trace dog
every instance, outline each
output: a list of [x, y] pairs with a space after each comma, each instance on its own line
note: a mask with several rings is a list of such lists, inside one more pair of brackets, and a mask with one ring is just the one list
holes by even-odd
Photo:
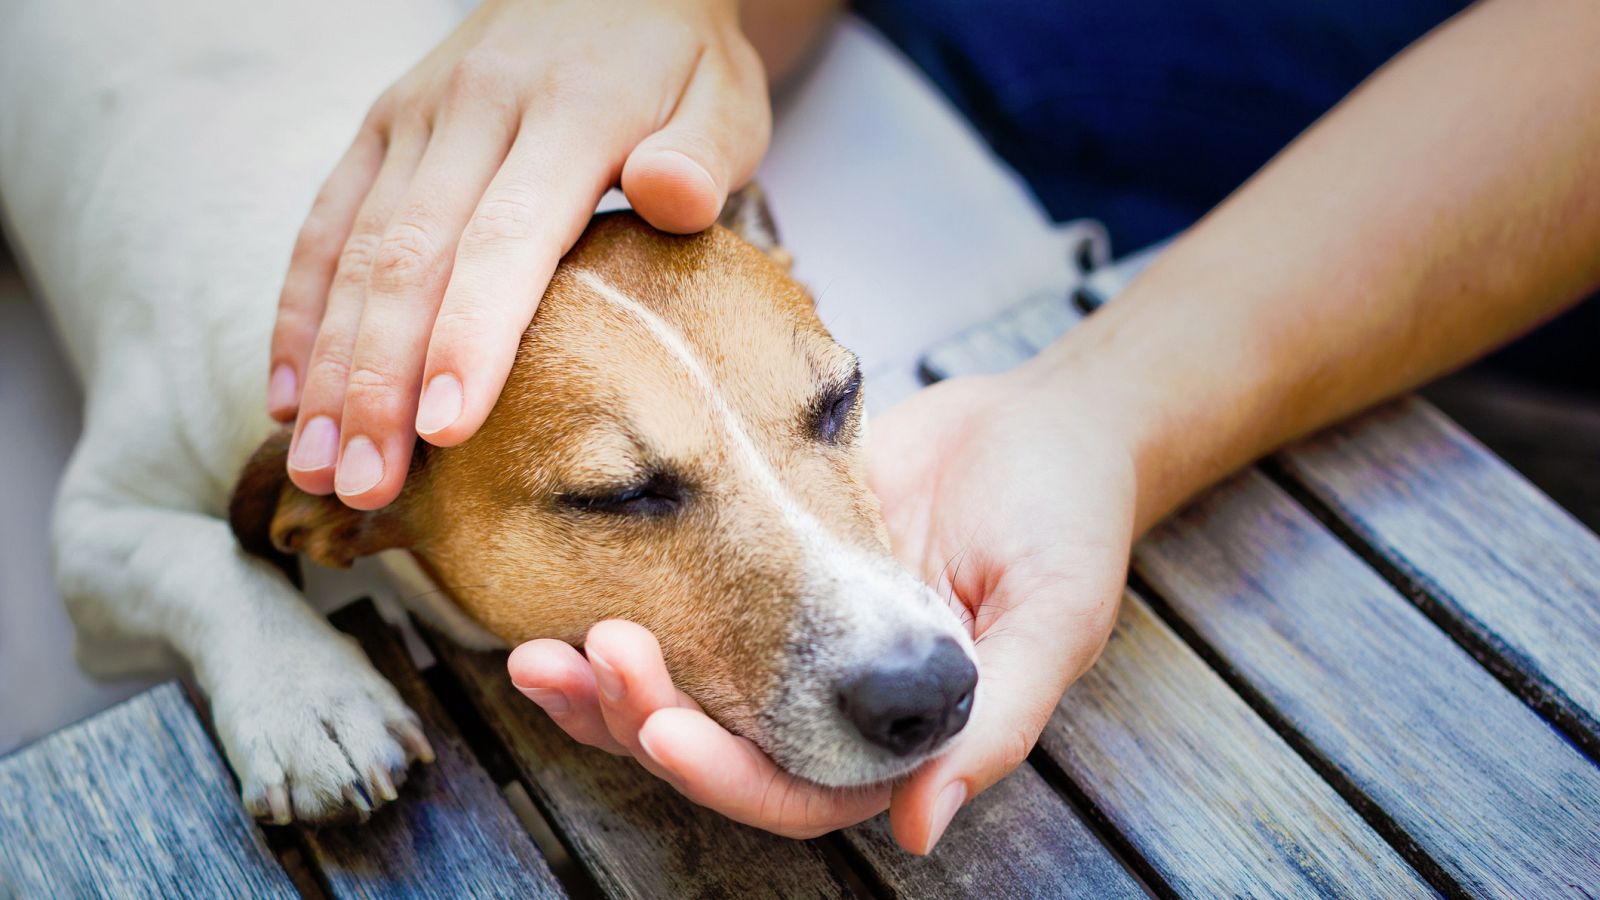
[[[790, 277], [769, 216], [754, 193], [734, 196], [720, 226], [691, 237], [658, 234], [628, 212], [598, 217], [561, 263], [526, 334], [500, 402], [475, 438], [447, 451], [421, 445], [404, 493], [387, 509], [363, 513], [297, 490], [285, 478], [286, 437], [265, 416], [266, 347], [287, 244], [330, 157], [379, 79], [443, 32], [428, 21], [326, 23], [321, 35], [303, 36], [290, 9], [192, 10], [158, 53], [115, 39], [147, 14], [107, 3], [96, 26], [39, 2], [12, 13], [8, 88], [0, 185], [12, 230], [86, 389], [85, 427], [59, 492], [52, 528], [58, 584], [80, 633], [80, 661], [101, 673], [184, 662], [209, 700], [218, 736], [252, 814], [271, 822], [345, 820], [395, 798], [408, 765], [433, 755], [414, 715], [359, 651], [307, 604], [294, 583], [299, 558], [335, 568], [376, 554], [397, 577], [416, 614], [466, 646], [489, 649], [543, 636], [576, 642], [602, 618], [629, 618], [657, 634], [672, 677], [719, 722], [753, 740], [787, 770], [823, 785], [864, 785], [900, 777], [937, 752], [965, 723], [977, 682], [971, 637], [940, 596], [896, 564], [864, 473], [863, 387], [855, 358], [827, 335], [805, 290]], [[302, 67], [325, 52], [364, 74], [335, 81]], [[360, 47], [304, 48], [344, 33]]]

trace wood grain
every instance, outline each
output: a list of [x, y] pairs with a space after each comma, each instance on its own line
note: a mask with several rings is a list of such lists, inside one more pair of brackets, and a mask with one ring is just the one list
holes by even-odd
[[237, 798], [237, 789], [178, 684], [167, 682], [0, 760], [0, 896], [7, 897], [296, 897], [296, 891]]
[[1433, 890], [1286, 744], [1131, 591], [1125, 597], [1116, 630], [1097, 665], [1068, 691], [1039, 744], [1166, 884], [1181, 896], [1428, 896]]
[[1418, 862], [1435, 876], [1471, 893], [1516, 896], [1558, 895], [1600, 883], [1600, 770], [1495, 679], [1275, 484], [1252, 470], [1233, 478], [1153, 531], [1135, 550], [1135, 567], [1230, 676], [1349, 796], [1394, 829]]
[[420, 719], [438, 758], [432, 765], [414, 765], [398, 799], [377, 811], [366, 824], [302, 830], [310, 858], [321, 872], [332, 895], [342, 897], [428, 898], [505, 897], [559, 897], [565, 894], [534, 844], [437, 700], [416, 672], [396, 632], [384, 622], [370, 601], [361, 600], [332, 616], [335, 625], [356, 637], [378, 670], [393, 683]]
[[1318, 500], [1402, 581], [1414, 587], [1414, 598], [1468, 648], [1546, 714], [1554, 718], [1594, 757], [1600, 752], [1600, 539], [1424, 400], [1409, 398], [1327, 431], [1278, 455], [1284, 470]]
[[695, 805], [631, 761], [576, 744], [513, 688], [505, 671], [505, 654], [468, 652], [439, 637], [432, 642], [442, 663], [452, 670], [486, 722], [509, 750], [532, 796], [607, 896], [657, 898], [770, 896], [781, 897], [842, 897], [848, 894], [846, 883], [830, 869], [823, 853], [814, 843], [794, 841], [742, 826]]
[[842, 833], [845, 839], [870, 868], [875, 879], [894, 896], [916, 898], [1079, 897], [1110, 898], [1146, 896], [1143, 890], [1077, 815], [1029, 764], [1023, 766], [968, 804], [955, 819], [933, 853], [926, 857], [910, 856], [894, 842], [885, 814]]

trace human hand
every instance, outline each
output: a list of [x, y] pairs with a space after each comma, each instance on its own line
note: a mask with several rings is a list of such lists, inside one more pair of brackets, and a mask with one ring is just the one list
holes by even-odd
[[1125, 579], [1134, 515], [1133, 459], [1088, 406], [1015, 375], [956, 380], [930, 388], [870, 424], [871, 475], [898, 558], [939, 590], [972, 628], [979, 655], [980, 687], [970, 722], [948, 751], [899, 784], [863, 791], [824, 788], [785, 774], [751, 742], [725, 731], [673, 686], [653, 637], [641, 627], [620, 621], [597, 624], [586, 639], [587, 658], [561, 641], [537, 640], [515, 649], [507, 665], [514, 683], [578, 741], [632, 757], [696, 802], [750, 825], [793, 837], [808, 837], [857, 823], [889, 807], [895, 838], [909, 852], [928, 853], [962, 804], [1023, 762], [1067, 686], [1090, 666], [1108, 639]]
[[376, 102], [349, 150], [326, 181], [298, 237], [282, 294], [272, 343], [268, 409], [279, 421], [297, 420], [288, 462], [290, 478], [304, 491], [338, 496], [358, 509], [378, 509], [399, 495], [417, 435], [440, 447], [460, 443], [477, 431], [498, 398], [524, 331], [559, 259], [581, 233], [602, 193], [619, 180], [636, 212], [663, 231], [694, 232], [713, 224], [729, 190], [748, 180], [766, 147], [771, 115], [761, 63], [739, 29], [733, 0], [484, 0], [460, 27]]

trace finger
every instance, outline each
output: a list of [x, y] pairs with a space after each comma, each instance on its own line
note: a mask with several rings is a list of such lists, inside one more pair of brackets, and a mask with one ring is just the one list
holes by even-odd
[[383, 161], [383, 138], [377, 130], [364, 126], [321, 188], [297, 237], [279, 302], [271, 343], [268, 410], [275, 419], [285, 422], [292, 420], [300, 395], [299, 389], [322, 318], [338, 257], [362, 201], [367, 196]]
[[[1109, 614], [1094, 622], [1073, 619], [1066, 611], [1070, 605], [1052, 600], [1048, 589], [1007, 592], [1003, 587], [987, 605], [1000, 607], [978, 644], [980, 678], [970, 720], [946, 753], [927, 764], [895, 788], [890, 819], [895, 839], [910, 853], [929, 854], [961, 807], [1024, 762], [1070, 683], [1091, 665], [1105, 642], [1115, 617], [1115, 600], [1108, 604]], [[979, 608], [979, 621], [990, 618], [989, 611]]]
[[562, 641], [541, 639], [522, 644], [511, 652], [507, 662], [508, 672], [518, 690], [542, 708], [569, 736], [580, 742], [617, 755], [628, 755], [630, 751], [612, 738], [602, 715], [591, 668], [579, 652]]
[[671, 232], [692, 233], [714, 224], [730, 190], [744, 184], [754, 172], [770, 140], [770, 106], [760, 64], [741, 65], [709, 52], [703, 54], [678, 105], [666, 125], [640, 143], [630, 154], [622, 172], [621, 185], [633, 208], [653, 226]]
[[334, 469], [341, 447], [339, 425], [350, 364], [357, 336], [371, 262], [384, 230], [419, 161], [427, 136], [417, 130], [392, 141], [379, 173], [361, 206], [340, 254], [320, 325], [305, 372], [305, 382], [288, 459], [288, 472], [295, 485], [312, 494], [327, 494], [333, 491]]
[[429, 336], [446, 286], [456, 244], [470, 213], [505, 156], [511, 140], [511, 123], [498, 112], [486, 110], [479, 117], [460, 113], [437, 130], [372, 260], [364, 306], [347, 382], [340, 428], [346, 445], [360, 450], [342, 460], [335, 476], [335, 488], [344, 503], [358, 509], [374, 509], [391, 502], [401, 491], [417, 436], [418, 398]]
[[678, 707], [698, 709], [696, 704], [676, 688], [667, 670], [657, 641], [649, 631], [631, 622], [611, 620], [595, 624], [585, 639], [584, 650], [593, 671], [600, 698], [600, 708], [610, 735], [649, 768], [653, 763], [639, 744], [638, 732], [650, 715], [661, 709]]
[[608, 148], [553, 121], [527, 121], [462, 233], [448, 285], [429, 341], [421, 407], [430, 414], [416, 424], [419, 435], [437, 446], [452, 446], [473, 435], [498, 400], [521, 340], [559, 259], [578, 238], [615, 171]]
[[640, 731], [640, 741], [651, 759], [669, 774], [669, 780], [689, 799], [736, 821], [793, 838], [809, 838], [858, 823], [882, 811], [889, 799], [889, 788], [829, 789], [798, 779], [780, 769], [753, 742], [730, 733], [699, 711], [669, 707], [652, 714]]

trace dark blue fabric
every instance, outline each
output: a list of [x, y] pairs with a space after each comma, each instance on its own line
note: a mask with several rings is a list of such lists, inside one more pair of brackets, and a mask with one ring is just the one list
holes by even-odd
[[[950, 97], [1000, 155], [1026, 179], [1051, 215], [1059, 220], [1088, 216], [1106, 223], [1116, 254], [1129, 253], [1191, 225], [1384, 62], [1468, 4], [1443, 0], [1126, 0], [1119, 2], [1053, 2], [1026, 0], [860, 0], [855, 8], [901, 49]], [[1496, 357], [1496, 366], [1539, 380], [1600, 389], [1600, 367], [1587, 360], [1588, 351], [1600, 337], [1600, 303], [1592, 300]]]
[[1465, 4], [1438, 0], [1128, 0], [1120, 2], [1044, 2], [1036, 0], [863, 0], [857, 10], [914, 60], [978, 127], [996, 151], [1022, 174], [1057, 219], [1091, 216], [1106, 223], [1118, 252], [1128, 252], [1175, 233], [1205, 213], [1376, 68]]

